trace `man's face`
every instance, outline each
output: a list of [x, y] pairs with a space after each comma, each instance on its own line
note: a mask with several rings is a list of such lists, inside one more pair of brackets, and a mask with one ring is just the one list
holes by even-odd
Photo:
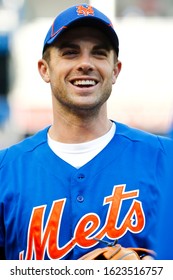
[[50, 48], [50, 59], [47, 70], [48, 78], [47, 82], [50, 82], [53, 98], [53, 102], [56, 102], [60, 106], [78, 112], [85, 110], [97, 110], [104, 104], [111, 94], [112, 86], [115, 82], [116, 78], [118, 75], [121, 67], [119, 62], [117, 62], [116, 55], [106, 36], [100, 31], [98, 29], [85, 27], [77, 27], [63, 33], [56, 44]]

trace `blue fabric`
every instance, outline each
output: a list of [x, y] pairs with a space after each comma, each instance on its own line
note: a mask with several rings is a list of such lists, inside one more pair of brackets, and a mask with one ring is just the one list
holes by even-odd
[[157, 224], [161, 191], [167, 184], [167, 177], [164, 172], [167, 168], [167, 160], [169, 156], [170, 140], [134, 129], [120, 123], [116, 123], [117, 128], [116, 133], [111, 141], [96, 157], [79, 169], [73, 167], [54, 154], [50, 149], [47, 143], [47, 128], [39, 132], [32, 137], [26, 139], [20, 143], [0, 152], [0, 247], [4, 247], [7, 259], [77, 259], [94, 248], [105, 246], [94, 239], [95, 238], [111, 241], [118, 239], [121, 246], [143, 247], [151, 249], [155, 249], [155, 238], [157, 230]]
[[104, 32], [105, 30], [105, 32], [112, 43], [118, 56], [119, 50], [119, 41], [116, 33], [109, 18], [106, 16], [101, 12], [95, 8], [89, 5], [84, 3], [85, 4], [75, 5], [65, 10], [58, 15], [55, 19], [53, 23], [48, 31], [44, 41], [43, 50], [43, 52], [46, 46], [51, 44], [56, 41], [57, 41], [58, 37], [69, 27], [74, 26], [76, 23], [79, 27], [79, 24], [87, 23], [87, 26], [91, 25], [93, 27], [98, 27]]

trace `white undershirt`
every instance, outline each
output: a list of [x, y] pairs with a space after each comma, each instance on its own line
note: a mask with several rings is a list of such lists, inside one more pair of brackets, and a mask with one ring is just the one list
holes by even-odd
[[79, 168], [84, 165], [97, 155], [101, 150], [103, 150], [106, 145], [110, 142], [113, 137], [115, 133], [116, 129], [115, 123], [112, 123], [111, 129], [104, 135], [94, 140], [88, 142], [76, 144], [70, 144], [58, 142], [50, 138], [49, 134], [47, 135], [48, 139], [48, 144], [51, 149], [55, 154], [68, 163], [76, 168]]

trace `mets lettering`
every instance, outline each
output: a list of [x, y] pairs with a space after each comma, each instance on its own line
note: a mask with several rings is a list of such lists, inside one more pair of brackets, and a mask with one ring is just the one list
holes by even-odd
[[[137, 190], [125, 192], [125, 185], [114, 186], [112, 194], [104, 199], [103, 205], [108, 204], [108, 210], [104, 225], [98, 233], [93, 237], [94, 231], [95, 233], [100, 224], [100, 217], [95, 213], [88, 213], [80, 219], [74, 231], [73, 238], [60, 249], [58, 240], [61, 224], [61, 218], [63, 215], [63, 210], [65, 206], [66, 199], [57, 200], [53, 202], [51, 210], [44, 229], [43, 228], [44, 214], [46, 209], [46, 205], [34, 208], [31, 217], [28, 232], [28, 239], [26, 252], [22, 251], [19, 255], [19, 259], [31, 260], [34, 254], [36, 260], [43, 260], [46, 250], [50, 259], [60, 259], [72, 250], [76, 245], [87, 248], [93, 246], [98, 242], [93, 238], [101, 239], [106, 235], [109, 239], [116, 239], [121, 237], [128, 231], [135, 233], [141, 232], [145, 225], [145, 217], [141, 202], [136, 199], [139, 195], [139, 191]], [[131, 200], [130, 206], [123, 220], [118, 227], [122, 203], [126, 200]], [[90, 238], [91, 234], [92, 238]]]

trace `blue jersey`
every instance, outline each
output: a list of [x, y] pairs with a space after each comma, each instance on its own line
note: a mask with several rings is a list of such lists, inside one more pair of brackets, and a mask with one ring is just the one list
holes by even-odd
[[47, 133], [49, 128], [44, 129], [33, 136], [24, 140], [20, 143], [0, 152], [0, 247], [5, 247], [6, 259], [21, 259], [28, 260], [35, 259], [39, 260], [46, 259], [77, 259], [86, 253], [98, 247], [105, 246], [98, 239], [111, 242], [117, 239], [123, 247], [141, 247], [153, 249], [155, 245], [155, 236], [160, 197], [160, 191], [166, 184], [165, 172], [166, 168], [166, 159], [169, 153], [167, 147], [167, 139], [134, 129], [116, 122], [116, 132], [113, 138], [101, 152], [78, 170], [55, 155], [49, 147], [47, 141]]
[[172, 215], [173, 211], [173, 147], [171, 152], [170, 150], [170, 158], [169, 156], [170, 164], [168, 165], [167, 182], [168, 182], [165, 188], [163, 188], [162, 197], [160, 208], [160, 213], [158, 221], [158, 229], [157, 236], [156, 241], [157, 239], [156, 245], [157, 259], [162, 260], [173, 260], [173, 252], [172, 248], [173, 238], [173, 219]]

